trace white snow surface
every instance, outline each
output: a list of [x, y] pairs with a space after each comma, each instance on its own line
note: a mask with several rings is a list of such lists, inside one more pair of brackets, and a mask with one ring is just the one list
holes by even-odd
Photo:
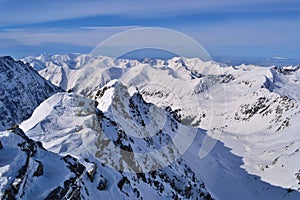
[[[226, 199], [238, 197], [245, 199], [300, 199], [298, 191], [288, 191], [287, 189], [299, 190], [300, 186], [297, 176], [300, 169], [300, 137], [299, 133], [300, 127], [300, 71], [298, 66], [290, 66], [282, 68], [256, 66], [252, 65], [228, 66], [213, 62], [203, 62], [197, 59], [180, 58], [176, 57], [169, 60], [156, 60], [149, 62], [122, 59], [116, 60], [106, 57], [97, 57], [89, 55], [73, 54], [49, 56], [31, 57], [23, 59], [37, 69], [42, 76], [67, 90], [73, 88], [75, 92], [94, 98], [97, 92], [105, 87], [109, 88], [98, 102], [98, 108], [110, 116], [109, 108], [113, 103], [110, 98], [115, 92], [113, 86], [116, 82], [108, 82], [114, 79], [119, 79], [126, 87], [135, 86], [142, 95], [146, 102], [155, 104], [158, 108], [165, 108], [169, 106], [173, 111], [178, 110], [183, 124], [190, 124], [199, 129], [194, 142], [183, 158], [199, 178], [203, 180], [213, 197], [219, 199]], [[70, 109], [70, 105], [65, 105], [64, 98], [68, 98], [68, 94], [61, 93], [53, 96], [40, 105], [29, 120], [22, 123], [21, 127], [33, 138], [42, 142], [46, 149], [62, 155], [69, 153], [80, 159], [83, 146], [79, 134], [90, 131], [88, 123], [93, 113], [91, 106], [80, 106]], [[198, 159], [199, 146], [207, 140], [216, 145], [204, 159]], [[84, 105], [91, 105], [91, 100], [81, 97], [74, 102], [84, 101]], [[64, 118], [60, 119], [57, 104], [62, 105]], [[204, 133], [208, 135], [210, 139], [204, 139]], [[49, 118], [50, 122], [46, 123]]]
[[[172, 148], [175, 153], [170, 153], [166, 156], [154, 160], [160, 160], [167, 159], [163, 163], [169, 160], [173, 160], [164, 167], [159, 169], [155, 173], [168, 177], [167, 179], [161, 179], [157, 174], [154, 179], [152, 174], [145, 173], [147, 183], [141, 181], [135, 173], [125, 173], [121, 174], [116, 170], [121, 170], [122, 165], [129, 168], [128, 160], [120, 151], [120, 147], [111, 142], [99, 151], [95, 145], [95, 141], [103, 141], [108, 140], [103, 136], [107, 134], [112, 141], [117, 141], [120, 133], [118, 131], [120, 128], [113, 126], [110, 119], [103, 119], [100, 125], [95, 110], [95, 102], [83, 96], [71, 93], [59, 93], [54, 95], [42, 103], [36, 110], [31, 118], [23, 122], [20, 126], [26, 133], [30, 137], [37, 141], [41, 141], [46, 149], [62, 156], [71, 155], [79, 160], [87, 169], [91, 168], [90, 163], [94, 163], [98, 166], [97, 171], [98, 175], [104, 176], [108, 181], [109, 185], [107, 190], [103, 191], [103, 196], [126, 199], [145, 197], [143, 198], [151, 197], [154, 199], [173, 199], [175, 194], [181, 198], [195, 199], [202, 193], [207, 194], [206, 188], [201, 186], [202, 181], [190, 172], [188, 165], [184, 164], [186, 162], [179, 159], [180, 165], [177, 160], [170, 159], [176, 154], [176, 147]], [[145, 151], [154, 147], [159, 143], [158, 138], [153, 138], [153, 143], [132, 137], [130, 140], [123, 138], [122, 145], [131, 145], [131, 147], [136, 153], [141, 148]], [[154, 166], [149, 157], [144, 165], [143, 159], [139, 163], [141, 168], [146, 169]], [[118, 184], [124, 176], [130, 181], [126, 188], [118, 189]], [[121, 92], [123, 87], [119, 82], [114, 81], [107, 85], [113, 87]], [[185, 193], [176, 192], [176, 187], [179, 187], [184, 192], [187, 187], [191, 187], [191, 196], [186, 196]], [[158, 182], [164, 188], [161, 192], [159, 188], [151, 186], [150, 182]], [[166, 124], [161, 134], [172, 133], [171, 128]], [[148, 104], [139, 103], [141, 110], [148, 108]], [[174, 179], [177, 186], [174, 188], [169, 180]], [[133, 196], [125, 196], [126, 192], [128, 193], [133, 190]], [[166, 143], [169, 139], [161, 137], [161, 141]], [[37, 121], [40, 112], [44, 113], [42, 117]], [[96, 156], [99, 152], [104, 154], [98, 158]], [[87, 197], [87, 199], [98, 199], [93, 196]], [[104, 142], [99, 142], [100, 149]], [[110, 113], [104, 113], [108, 118]], [[100, 163], [106, 163], [106, 168]], [[89, 164], [84, 160], [88, 158]], [[129, 131], [126, 126], [125, 131]], [[137, 129], [135, 134], [139, 134]], [[131, 138], [128, 133], [127, 138]], [[94, 195], [100, 192], [96, 191]], [[126, 103], [126, 99], [122, 100]]]

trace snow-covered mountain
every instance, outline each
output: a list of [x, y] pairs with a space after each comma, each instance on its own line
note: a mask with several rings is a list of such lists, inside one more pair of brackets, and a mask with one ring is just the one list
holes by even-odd
[[[74, 93], [58, 93], [53, 95], [36, 108], [31, 117], [20, 125], [21, 129], [16, 126], [0, 134], [1, 147], [0, 151], [1, 195], [2, 199], [64, 199], [98, 199], [98, 197], [120, 199], [143, 199], [150, 196], [154, 199], [212, 199], [204, 184], [187, 165], [186, 161], [177, 158], [175, 145], [170, 144], [169, 153], [161, 157], [161, 160], [166, 159], [166, 165], [160, 164], [155, 168], [154, 162], [145, 163], [151, 159], [138, 160], [133, 166], [131, 158], [121, 153], [117, 154], [121, 149], [128, 152], [138, 151], [149, 151], [161, 144], [171, 143], [171, 138], [176, 129], [189, 130], [194, 128], [185, 126], [178, 123], [170, 112], [154, 105], [146, 103], [138, 92], [128, 96], [123, 94], [128, 93], [127, 88], [117, 81], [113, 81], [108, 89], [94, 91], [98, 94], [103, 93], [104, 99], [97, 97], [96, 101]], [[132, 129], [117, 127], [111, 116], [112, 112], [106, 109], [110, 100], [112, 106], [112, 98], [116, 97], [108, 92], [114, 88], [114, 94], [119, 94], [122, 99], [121, 104], [131, 108], [130, 112], [123, 113], [132, 117], [128, 122], [136, 126]], [[159, 135], [146, 139], [135, 138], [129, 135], [143, 133], [143, 124], [154, 123], [146, 111], [153, 110], [159, 113], [169, 123], [157, 130]], [[101, 145], [107, 145], [108, 138], [102, 138], [101, 132], [109, 136], [112, 141], [109, 147]], [[100, 107], [101, 102], [106, 100], [106, 106]], [[138, 166], [143, 171], [138, 171], [134, 166]], [[95, 147], [99, 148], [96, 152], [92, 152]], [[125, 115], [119, 118], [125, 120]], [[152, 117], [160, 116], [156, 114]], [[152, 126], [148, 126], [149, 131]], [[156, 157], [152, 158], [157, 161]], [[102, 151], [104, 147], [106, 151]]]
[[62, 90], [57, 87], [53, 85], [42, 77], [31, 67], [27, 65], [20, 61], [16, 61], [8, 56], [0, 57], [0, 124], [0, 130], [2, 131], [10, 127], [16, 123], [19, 123], [26, 119], [30, 117], [35, 108], [43, 101], [49, 97], [53, 94]]
[[[141, 119], [145, 121], [149, 114], [143, 112], [154, 106], [145, 103], [137, 93], [130, 97], [123, 99], [122, 103], [133, 106], [136, 112], [141, 113], [141, 117], [133, 113], [124, 113], [120, 118], [126, 119], [128, 123], [126, 127], [118, 127], [116, 122], [110, 117], [111, 112], [105, 111], [104, 107], [100, 107], [101, 101], [98, 103], [80, 95], [60, 93], [54, 95], [45, 101], [36, 109], [31, 118], [22, 123], [20, 126], [26, 133], [29, 137], [42, 142], [45, 148], [53, 152], [62, 156], [70, 155], [78, 159], [80, 163], [88, 168], [93, 164], [94, 170], [95, 184], [86, 189], [88, 194], [95, 193], [89, 191], [97, 188], [97, 184], [104, 178], [107, 185], [101, 192], [103, 196], [108, 198], [113, 195], [114, 199], [144, 199], [148, 197], [155, 199], [172, 199], [176, 198], [185, 199], [210, 199], [210, 195], [206, 190], [205, 185], [188, 166], [185, 160], [172, 158], [176, 155], [176, 146], [172, 145], [173, 148], [166, 151], [166, 155], [161, 157], [154, 157], [148, 156], [143, 159], [133, 152], [149, 151], [163, 143], [168, 143], [171, 138], [174, 131], [172, 127], [181, 127], [166, 110], [160, 112], [166, 116], [169, 121], [162, 129], [157, 131], [161, 134], [150, 138], [138, 138], [131, 135], [142, 132], [143, 127]], [[128, 90], [118, 82], [114, 82], [110, 87], [116, 92], [123, 93]], [[134, 125], [133, 121], [140, 122], [134, 129], [129, 129], [130, 125]], [[104, 93], [105, 101], [109, 101], [108, 94]], [[86, 196], [85, 199], [96, 199], [92, 196]], [[100, 108], [95, 111], [96, 105]], [[131, 119], [125, 118], [128, 114]], [[168, 163], [168, 165], [162, 166], [164, 163]], [[109, 93], [109, 89], [105, 91]]]
[[[113, 196], [119, 199], [152, 197], [151, 199], [179, 198], [186, 199], [208, 199], [212, 197], [218, 199], [300, 199], [299, 187], [299, 149], [300, 139], [299, 134], [300, 102], [300, 73], [299, 66], [277, 67], [262, 67], [250, 65], [229, 66], [210, 61], [206, 62], [196, 59], [175, 57], [168, 60], [143, 60], [113, 59], [108, 57], [77, 54], [31, 57], [22, 59], [37, 70], [44, 78], [70, 92], [53, 95], [36, 108], [31, 117], [19, 126], [31, 138], [42, 143], [45, 149], [60, 157], [69, 155], [82, 165], [87, 172], [92, 173], [96, 181], [81, 179], [82, 183], [86, 186], [85, 193], [82, 188], [79, 193], [82, 199], [94, 199], [92, 193], [108, 198]], [[2, 169], [13, 168], [13, 164], [4, 165]], [[102, 185], [104, 190], [97, 189], [98, 185]], [[2, 137], [6, 137], [9, 133], [1, 133]]]
[[[118, 78], [122, 75], [122, 70], [126, 68], [130, 65], [135, 65], [140, 62], [134, 61], [128, 62], [128, 60], [116, 60], [109, 57], [101, 56], [99, 57], [90, 55], [80, 54], [70, 54], [68, 55], [43, 55], [36, 57], [32, 57], [32, 56], [24, 58], [23, 61], [31, 65], [46, 79], [65, 90], [72, 90], [75, 92], [86, 96], [91, 95], [91, 92], [98, 86], [102, 87], [111, 80]], [[82, 85], [83, 81], [85, 83]]]

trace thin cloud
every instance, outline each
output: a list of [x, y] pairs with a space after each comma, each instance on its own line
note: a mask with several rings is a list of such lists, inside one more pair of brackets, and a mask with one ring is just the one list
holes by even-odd
[[166, 3], [156, 0], [150, 1], [140, 1], [136, 0], [126, 1], [73, 1], [67, 0], [56, 2], [58, 1], [36, 1], [34, 0], [30, 2], [12, 0], [8, 1], [0, 2], [3, 9], [0, 14], [0, 25], [14, 25], [23, 24], [40, 23], [61, 20], [82, 18], [96, 16], [122, 16], [144, 18], [154, 18], [166, 16], [173, 16], [185, 14], [192, 12], [204, 12], [208, 13], [213, 12], [244, 12], [248, 10], [255, 11], [285, 10], [300, 10], [293, 4], [298, 2], [295, 0], [291, 0], [288, 2], [281, 0], [256, 0], [252, 1], [230, 0], [226, 1], [220, 0], [206, 0], [178, 1], [178, 0]]
[[48, 43], [66, 44], [82, 46], [91, 47], [96, 46], [100, 42], [110, 36], [117, 33], [133, 28], [135, 27], [121, 26], [119, 27], [83, 27], [66, 29], [66, 28], [39, 29], [7, 29], [0, 32], [0, 39], [7, 39], [12, 40], [17, 42], [21, 45], [35, 46]]

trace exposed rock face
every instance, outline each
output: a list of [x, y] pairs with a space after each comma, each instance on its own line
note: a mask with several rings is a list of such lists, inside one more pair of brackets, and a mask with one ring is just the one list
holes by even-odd
[[44, 149], [41, 143], [36, 142], [26, 136], [22, 130], [18, 128], [14, 128], [0, 136], [5, 146], [0, 150], [1, 160], [0, 158], [1, 175], [5, 174], [8, 175], [3, 177], [0, 185], [0, 195], [2, 199], [62, 199], [65, 197], [77, 196], [80, 200], [80, 178], [85, 177], [85, 167], [79, 163], [76, 159], [69, 156], [63, 157], [52, 153]]
[[[27, 137], [25, 133], [19, 128], [14, 128], [9, 131], [3, 133], [0, 138], [3, 143], [3, 147], [0, 151], [0, 165], [2, 180], [0, 184], [0, 197], [3, 199], [58, 199], [98, 199], [100, 195], [109, 196], [114, 196], [125, 199], [144, 199], [143, 196], [146, 196], [144, 185], [148, 185], [147, 195], [151, 194], [163, 198], [168, 197], [174, 199], [193, 199], [197, 198], [202, 199], [211, 199], [210, 195], [206, 190], [204, 183], [200, 181], [186, 164], [181, 160], [163, 169], [149, 173], [129, 174], [111, 170], [107, 175], [109, 169], [97, 161], [93, 162], [87, 159], [80, 161], [69, 155], [61, 156], [48, 151], [39, 143]], [[93, 179], [90, 178], [91, 171], [93, 171], [94, 175]], [[109, 192], [114, 189], [114, 194]], [[87, 170], [92, 166], [92, 170]]]
[[49, 97], [53, 94], [61, 90], [39, 75], [38, 72], [28, 65], [27, 65], [20, 61], [17, 61], [8, 56], [0, 57], [0, 131], [10, 127], [17, 123], [19, 123], [26, 119], [30, 117], [35, 108], [43, 101]]
[[300, 65], [296, 65], [298, 66], [291, 66], [279, 68], [276, 68], [274, 69], [281, 73], [285, 75], [290, 75], [294, 72], [295, 72], [300, 69]]

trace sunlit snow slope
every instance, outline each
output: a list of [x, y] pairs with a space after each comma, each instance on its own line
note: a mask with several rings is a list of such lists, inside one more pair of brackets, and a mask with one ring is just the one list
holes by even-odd
[[[42, 56], [25, 58], [24, 61], [29, 62], [40, 74], [53, 83], [64, 88], [86, 96], [97, 101], [99, 110], [111, 120], [111, 112], [109, 108], [113, 103], [108, 98], [116, 93], [108, 89], [112, 83], [106, 84], [113, 79], [118, 79], [123, 85], [129, 87], [134, 86], [146, 103], [150, 103], [173, 115], [177, 122], [199, 128], [199, 131], [223, 143], [217, 142], [216, 149], [204, 159], [204, 163], [208, 161], [217, 165], [216, 169], [221, 170], [225, 180], [230, 180], [226, 177], [240, 178], [227, 190], [216, 189], [205, 173], [198, 173], [196, 168], [191, 167], [198, 176], [208, 182], [212, 194], [221, 199], [223, 195], [234, 198], [227, 193], [233, 188], [244, 191], [249, 198], [279, 198], [296, 198], [299, 193], [286, 190], [280, 188], [299, 190], [299, 168], [300, 153], [299, 122], [300, 110], [299, 105], [300, 99], [300, 73], [299, 66], [289, 66], [281, 68], [246, 65], [232, 67], [213, 62], [203, 62], [198, 59], [175, 58], [168, 60], [139, 61], [122, 59], [117, 61], [107, 57], [99, 57], [87, 55], [72, 54], [68, 55]], [[34, 114], [30, 122], [25, 122], [21, 125], [27, 130], [31, 137], [42, 141], [45, 147], [58, 153], [75, 152], [82, 144], [76, 140], [71, 142], [74, 135], [67, 134], [78, 129], [82, 131], [82, 121], [76, 116], [78, 126], [73, 125], [65, 119], [60, 123], [59, 118], [54, 122], [47, 120], [50, 124], [43, 122], [47, 117], [39, 117]], [[192, 166], [197, 165], [199, 157], [186, 156], [186, 161]], [[247, 181], [253, 181], [260, 189], [253, 186], [253, 190], [247, 188]], [[68, 113], [70, 120], [74, 120], [73, 116], [81, 112], [80, 109]], [[100, 90], [101, 96], [106, 94], [105, 101], [95, 97]], [[231, 149], [231, 153], [224, 154], [225, 158], [213, 158]], [[233, 154], [242, 161], [232, 160]], [[239, 173], [239, 169], [244, 169], [247, 173]], [[71, 106], [65, 106], [63, 110], [68, 110]], [[55, 118], [56, 114], [52, 116], [50, 110], [48, 115]], [[255, 175], [256, 179], [250, 179], [251, 175]], [[269, 187], [264, 192], [262, 187]], [[132, 147], [135, 152], [139, 148]], [[231, 176], [236, 172], [239, 176]], [[208, 172], [214, 172], [212, 167]], [[193, 152], [196, 156], [199, 152]], [[271, 184], [266, 186], [264, 182]], [[50, 136], [47, 132], [51, 132]]]

